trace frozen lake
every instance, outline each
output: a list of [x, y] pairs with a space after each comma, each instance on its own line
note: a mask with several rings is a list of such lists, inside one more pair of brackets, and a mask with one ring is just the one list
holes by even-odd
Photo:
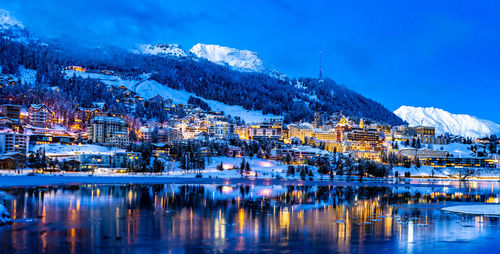
[[368, 183], [342, 183], [307, 186], [307, 182], [291, 185], [260, 181], [252, 184], [247, 181], [229, 181], [212, 184], [160, 183], [58, 185], [41, 187], [28, 186], [20, 187], [1, 187], [0, 200], [11, 214], [15, 223], [9, 226], [0, 227], [0, 253], [135, 253], [270, 252], [407, 253], [468, 253], [491, 253], [499, 251], [500, 233], [500, 222], [498, 217], [463, 215], [441, 211], [443, 207], [455, 205], [500, 203], [500, 184], [496, 182], [474, 182], [465, 184], [456, 182], [437, 182], [433, 184], [417, 184], [399, 185]]

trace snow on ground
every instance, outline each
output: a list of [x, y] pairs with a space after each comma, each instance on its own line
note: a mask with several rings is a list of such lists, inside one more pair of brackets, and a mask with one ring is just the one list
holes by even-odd
[[0, 226], [13, 223], [11, 218], [10, 215], [5, 207], [1, 203], [0, 205]]
[[97, 145], [88, 144], [76, 145], [52, 144], [42, 144], [38, 145], [30, 146], [30, 151], [36, 152], [40, 149], [45, 150], [46, 155], [50, 157], [55, 155], [62, 156], [60, 155], [70, 156], [74, 156], [78, 154], [87, 153], [111, 154], [118, 152], [123, 152], [126, 150], [122, 149], [109, 147]]
[[466, 214], [479, 215], [500, 216], [500, 205], [494, 204], [488, 204], [484, 205], [466, 205], [454, 206], [442, 208], [443, 211]]
[[[462, 168], [433, 168], [429, 166], [421, 166], [420, 168], [416, 168], [412, 164], [411, 168], [407, 168], [399, 166], [394, 167], [392, 174], [393, 175], [398, 171], [399, 176], [403, 177], [405, 172], [410, 172], [411, 177], [432, 177], [432, 172], [434, 172], [434, 177], [443, 178], [450, 178], [457, 177], [460, 175]], [[477, 177], [486, 179], [489, 178], [496, 178], [500, 177], [500, 169], [480, 168], [474, 168], [475, 173], [468, 178], [477, 178]]]
[[200, 58], [204, 58], [211, 62], [223, 65], [226, 64], [238, 70], [261, 72], [265, 72], [265, 68], [263, 62], [256, 53], [248, 50], [242, 50], [216, 45], [210, 45], [198, 43], [191, 48], [190, 52]]
[[422, 166], [419, 168], [415, 168], [413, 165], [409, 168], [407, 168], [399, 166], [393, 168], [393, 176], [397, 171], [399, 175], [398, 176], [403, 177], [405, 172], [410, 172], [411, 177], [431, 177], [432, 175], [433, 170], [434, 172], [434, 177], [447, 177], [449, 176], [445, 172], [440, 169], [433, 169], [432, 167], [428, 166]]
[[443, 146], [443, 150], [447, 151], [455, 157], [459, 157], [466, 158], [473, 157], [474, 154], [469, 150], [469, 149], [471, 145], [458, 143], [451, 143], [447, 145], [436, 145], [433, 149], [440, 150]]
[[[209, 162], [206, 163], [205, 169], [199, 171], [195, 170], [189, 171], [187, 172], [179, 168], [177, 163], [177, 168], [167, 173], [170, 176], [195, 177], [198, 172], [202, 174], [205, 179], [205, 177], [222, 178], [240, 178], [242, 177], [239, 171], [240, 164], [243, 158], [227, 157], [211, 157]], [[299, 174], [297, 171], [294, 177], [287, 177], [286, 173], [288, 165], [283, 164], [279, 161], [265, 159], [245, 157], [245, 161], [248, 162], [252, 172], [250, 178], [256, 178], [253, 173], [257, 173], [257, 178], [275, 178], [277, 177], [285, 179], [287, 178], [292, 179], [301, 179]], [[307, 167], [315, 173], [313, 179], [321, 179], [321, 176], [317, 172], [317, 168], [313, 166], [309, 166]], [[222, 171], [218, 171], [217, 166], [222, 162], [224, 170]], [[329, 178], [325, 174], [324, 179]], [[310, 179], [308, 175], [306, 179]]]
[[70, 78], [74, 75], [86, 78], [98, 79], [105, 84], [117, 87], [123, 86], [136, 93], [143, 98], [148, 99], [158, 95], [162, 96], [164, 98], [171, 98], [174, 104], [187, 104], [189, 97], [191, 96], [199, 98], [203, 100], [209, 105], [212, 110], [219, 111], [223, 111], [226, 115], [239, 116], [248, 123], [262, 122], [267, 119], [273, 119], [280, 118], [279, 116], [271, 115], [266, 115], [259, 111], [247, 110], [240, 106], [234, 105], [228, 105], [218, 101], [205, 99], [197, 96], [195, 94], [184, 91], [174, 89], [159, 83], [153, 80], [147, 80], [123, 79], [117, 76], [93, 73], [65, 70], [66, 78]]
[[19, 69], [20, 79], [22, 83], [27, 84], [34, 84], [36, 81], [36, 75], [37, 71], [32, 69], [27, 69], [23, 66], [20, 66]]
[[129, 79], [122, 79], [122, 78], [118, 76], [110, 75], [95, 73], [86, 72], [70, 70], [65, 70], [64, 73], [66, 78], [71, 78], [74, 76], [99, 80], [103, 83], [109, 85], [117, 87], [123, 86], [130, 90], [133, 90], [134, 83], [135, 84], [139, 82], [139, 80]]

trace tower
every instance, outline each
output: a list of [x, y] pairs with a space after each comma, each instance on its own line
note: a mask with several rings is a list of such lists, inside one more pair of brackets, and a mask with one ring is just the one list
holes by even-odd
[[320, 56], [319, 71], [319, 79], [320, 81], [323, 80], [322, 69], [322, 51], [320, 51]]

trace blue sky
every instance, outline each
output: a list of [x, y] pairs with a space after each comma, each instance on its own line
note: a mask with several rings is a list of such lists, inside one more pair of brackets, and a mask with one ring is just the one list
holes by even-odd
[[255, 51], [267, 62], [290, 76], [318, 76], [319, 51], [323, 51], [323, 74], [379, 102], [394, 111], [401, 105], [440, 107], [453, 113], [466, 113], [500, 123], [499, 105], [500, 89], [500, 1], [331, 1], [287, 1], [283, 0], [223, 1], [161, 1], [145, 0], [123, 1], [97, 0], [74, 1], [38, 0], [22, 1], [0, 0], [0, 7], [8, 10], [29, 28], [44, 36], [63, 35], [90, 41], [106, 41], [128, 47], [138, 43], [179, 43], [187, 50], [197, 43], [216, 44]]

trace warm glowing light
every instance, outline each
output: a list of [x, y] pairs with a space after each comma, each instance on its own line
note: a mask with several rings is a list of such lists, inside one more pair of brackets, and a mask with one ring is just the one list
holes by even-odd
[[260, 192], [261, 195], [264, 196], [269, 197], [271, 195], [272, 191], [273, 190], [269, 189], [265, 188], [267, 189], [262, 189]]
[[223, 169], [226, 170], [232, 169], [235, 167], [231, 164], [223, 164]]
[[266, 162], [259, 162], [259, 165], [263, 167], [273, 167], [274, 165], [274, 164], [268, 161], [264, 161]]
[[228, 193], [232, 192], [233, 190], [234, 189], [230, 186], [223, 186], [222, 188], [222, 192], [227, 194]]

